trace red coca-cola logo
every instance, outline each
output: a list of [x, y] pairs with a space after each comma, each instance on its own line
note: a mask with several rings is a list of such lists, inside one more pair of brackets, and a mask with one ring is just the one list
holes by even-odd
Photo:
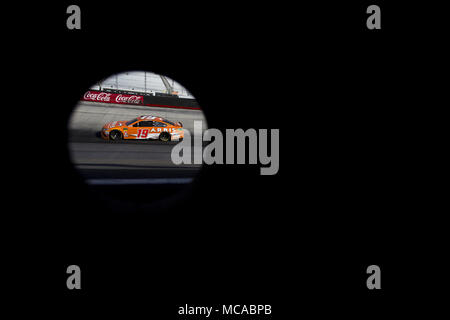
[[101, 93], [96, 93], [89, 91], [85, 93], [84, 98], [86, 100], [99, 101], [106, 102], [110, 102], [111, 100], [111, 94], [109, 93], [99, 92]]
[[109, 93], [97, 91], [87, 91], [84, 95], [82, 99], [83, 100], [101, 102], [107, 103], [128, 104], [143, 104], [143, 96]]
[[118, 103], [123, 103], [136, 104], [140, 104], [141, 100], [141, 97], [136, 95], [126, 96], [119, 94], [115, 97], [115, 101]]

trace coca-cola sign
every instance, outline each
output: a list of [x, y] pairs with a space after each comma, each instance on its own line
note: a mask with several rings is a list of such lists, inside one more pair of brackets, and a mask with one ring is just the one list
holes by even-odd
[[142, 96], [132, 95], [125, 95], [119, 94], [115, 97], [115, 101], [118, 103], [135, 104], [140, 104], [143, 102], [143, 98]]
[[120, 94], [111, 93], [96, 91], [87, 91], [83, 96], [82, 100], [87, 101], [91, 101], [107, 103], [128, 104], [143, 104], [143, 96], [136, 95]]
[[111, 102], [111, 93], [99, 92], [95, 92], [89, 91], [84, 94], [84, 98], [83, 100], [93, 101], [102, 102]]

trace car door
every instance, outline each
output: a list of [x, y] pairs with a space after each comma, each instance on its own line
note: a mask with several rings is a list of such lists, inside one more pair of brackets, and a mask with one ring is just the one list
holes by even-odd
[[136, 139], [147, 139], [152, 137], [153, 136], [151, 132], [151, 130], [153, 126], [153, 121], [143, 120], [136, 124], [136, 126], [133, 126], [133, 129], [136, 128], [136, 134], [135, 132]]
[[140, 122], [142, 122], [138, 120], [132, 124], [128, 125], [127, 127], [123, 129], [124, 133], [124, 138], [127, 139], [137, 139], [138, 130], [140, 129]]

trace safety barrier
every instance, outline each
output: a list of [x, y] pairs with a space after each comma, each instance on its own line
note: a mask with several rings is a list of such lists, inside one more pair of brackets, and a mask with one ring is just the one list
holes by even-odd
[[123, 104], [140, 105], [156, 107], [170, 108], [189, 109], [200, 110], [200, 107], [195, 99], [190, 99], [174, 97], [168, 97], [145, 95], [117, 93], [106, 92], [102, 91], [91, 90], [86, 92], [83, 96], [81, 100], [86, 101], [109, 103]]

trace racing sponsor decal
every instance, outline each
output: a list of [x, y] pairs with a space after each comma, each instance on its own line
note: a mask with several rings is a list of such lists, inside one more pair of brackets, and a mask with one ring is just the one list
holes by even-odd
[[174, 132], [178, 129], [174, 128], [159, 128], [161, 127], [155, 128], [154, 127], [149, 131], [152, 132]]
[[125, 104], [129, 104], [142, 105], [143, 103], [143, 96], [138, 95], [118, 94], [104, 92], [96, 91], [87, 91], [83, 96], [82, 100], [87, 101], [91, 101], [107, 103]]
[[[148, 129], [138, 129], [136, 134], [131, 134], [131, 135], [136, 137], [136, 139], [143, 139], [154, 138], [158, 138], [160, 133], [163, 132], [168, 132], [173, 134], [176, 130], [175, 128], [154, 128]], [[125, 134], [125, 128], [124, 130], [124, 136]]]

